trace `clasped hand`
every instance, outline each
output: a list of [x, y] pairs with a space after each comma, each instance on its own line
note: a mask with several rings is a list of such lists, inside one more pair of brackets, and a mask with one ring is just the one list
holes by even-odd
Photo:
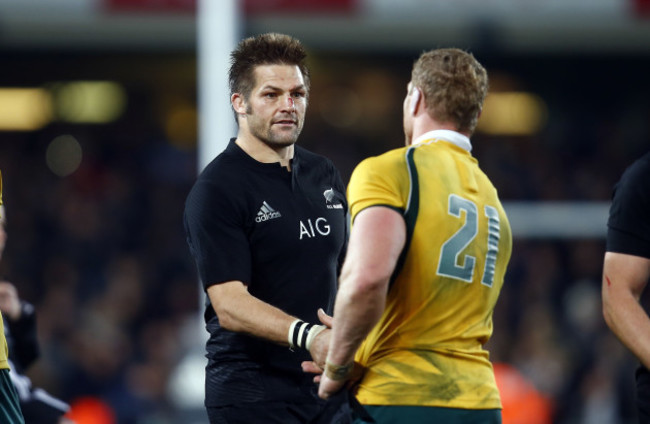
[[306, 361], [302, 362], [302, 370], [307, 373], [315, 374], [313, 381], [319, 385], [319, 397], [326, 399], [340, 390], [350, 382], [355, 382], [359, 379], [361, 372], [361, 368], [355, 363], [353, 371], [349, 379], [339, 380], [333, 380], [323, 374], [325, 369], [327, 356], [329, 348], [333, 318], [325, 313], [322, 309], [318, 309], [318, 317], [322, 324], [328, 328], [317, 335], [311, 346], [310, 353], [312, 357], [312, 361]]

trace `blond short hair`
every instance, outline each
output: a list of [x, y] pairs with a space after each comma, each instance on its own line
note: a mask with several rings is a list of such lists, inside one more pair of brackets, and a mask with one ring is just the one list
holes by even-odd
[[488, 89], [488, 78], [487, 73], [483, 66], [476, 60], [472, 54], [455, 48], [433, 50], [423, 53], [414, 64], [412, 72], [412, 84], [417, 87], [423, 92], [426, 102], [426, 109], [433, 118], [440, 122], [450, 122], [456, 124], [459, 132], [473, 133], [477, 123]]

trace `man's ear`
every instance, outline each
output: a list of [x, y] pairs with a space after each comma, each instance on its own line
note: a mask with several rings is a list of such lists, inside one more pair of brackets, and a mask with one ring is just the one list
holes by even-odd
[[242, 94], [240, 93], [235, 93], [231, 95], [231, 104], [235, 112], [239, 115], [245, 115], [246, 113], [246, 109], [247, 109], [245, 100]]
[[412, 90], [409, 108], [411, 115], [415, 115], [416, 109], [417, 111], [418, 104], [421, 98], [421, 94], [420, 90], [416, 87], [413, 87]]

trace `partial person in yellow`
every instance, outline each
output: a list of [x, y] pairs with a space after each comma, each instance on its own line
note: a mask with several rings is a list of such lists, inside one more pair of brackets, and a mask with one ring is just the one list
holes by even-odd
[[[362, 161], [355, 169], [347, 189], [352, 225], [349, 246], [343, 268], [335, 304], [330, 344], [325, 368], [320, 378], [319, 395], [326, 399], [346, 386], [356, 362], [363, 372], [354, 393], [367, 412], [377, 423], [501, 423], [501, 401], [489, 355], [484, 346], [493, 333], [492, 314], [503, 284], [512, 246], [510, 226], [495, 188], [472, 155], [470, 138], [476, 126], [488, 88], [487, 71], [470, 53], [457, 49], [439, 49], [423, 53], [414, 64], [403, 105], [403, 124], [407, 146]], [[313, 363], [304, 363], [303, 370], [318, 372]]]
[[[6, 424], [24, 424], [24, 420], [19, 403], [18, 396], [10, 377], [10, 367], [8, 359], [9, 353], [4, 331], [4, 323], [0, 315], [0, 411], [0, 422]], [[0, 220], [4, 221], [0, 226], [2, 229], [0, 232], [0, 244], [3, 249], [7, 238], [4, 229], [4, 225], [5, 213], [2, 201], [2, 176], [0, 173]]]

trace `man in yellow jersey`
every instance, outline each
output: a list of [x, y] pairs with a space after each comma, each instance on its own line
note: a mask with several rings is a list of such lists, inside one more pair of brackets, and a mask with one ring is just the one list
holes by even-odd
[[511, 230], [495, 188], [471, 154], [470, 137], [475, 129], [488, 88], [487, 72], [471, 54], [457, 49], [439, 49], [423, 53], [414, 65], [403, 108], [406, 146], [363, 161], [355, 168], [348, 187], [349, 207], [353, 224], [335, 305], [332, 335], [325, 369], [320, 379], [319, 396], [328, 398], [341, 389], [350, 377], [354, 360], [364, 371], [355, 392], [358, 400], [378, 423], [501, 423], [501, 402], [488, 352], [483, 347], [492, 334], [492, 314], [502, 286], [512, 247]]
[[[0, 423], [7, 424], [24, 424], [23, 416], [19, 405], [18, 396], [9, 374], [8, 349], [4, 331], [4, 323], [0, 314]], [[0, 173], [0, 221], [4, 221], [5, 217], [4, 208], [2, 204], [2, 177]], [[4, 230], [4, 225], [0, 222], [0, 244], [4, 245], [6, 241], [6, 234]]]

